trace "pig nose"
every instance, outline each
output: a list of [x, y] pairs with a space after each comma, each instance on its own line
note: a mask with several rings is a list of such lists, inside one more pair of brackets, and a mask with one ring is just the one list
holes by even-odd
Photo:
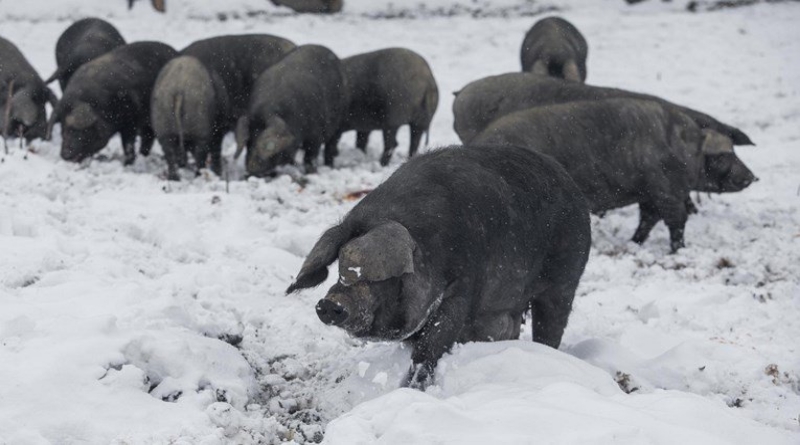
[[326, 299], [322, 299], [317, 303], [316, 308], [317, 314], [321, 321], [326, 324], [337, 326], [344, 322], [348, 317], [348, 311], [341, 305], [333, 301]]

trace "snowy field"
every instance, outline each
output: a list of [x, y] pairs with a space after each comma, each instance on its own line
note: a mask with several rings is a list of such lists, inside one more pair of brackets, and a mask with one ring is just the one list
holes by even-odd
[[[417, 1], [347, 0], [344, 14], [328, 17], [293, 15], [262, 0], [168, 0], [168, 15], [156, 15], [143, 0], [129, 13], [122, 0], [0, 0], [0, 34], [16, 43], [44, 78], [55, 69], [54, 43], [71, 20], [93, 14], [110, 19], [128, 41], [161, 39], [179, 49], [197, 39], [225, 33], [273, 33], [297, 42], [326, 44], [342, 57], [389, 46], [408, 46], [430, 62], [442, 94], [431, 132], [431, 147], [459, 142], [452, 128], [452, 93], [474, 79], [519, 69], [518, 52], [524, 34], [541, 12], [557, 7], [589, 40], [588, 83], [648, 92], [704, 111], [745, 130], [758, 145], [736, 150], [761, 180], [739, 194], [700, 197], [699, 211], [686, 225], [686, 248], [670, 256], [667, 230], [661, 223], [642, 247], [629, 242], [638, 221], [633, 206], [593, 219], [593, 248], [559, 352], [530, 342], [530, 326], [518, 341], [460, 345], [439, 362], [436, 385], [423, 392], [397, 388], [410, 362], [409, 351], [397, 343], [364, 343], [318, 321], [313, 307], [332, 282], [291, 297], [283, 293], [318, 236], [355, 205], [352, 193], [374, 188], [405, 160], [408, 130], [401, 130], [400, 146], [390, 168], [379, 168], [380, 138], [374, 133], [367, 157], [354, 150], [354, 134], [344, 135], [336, 169], [322, 168], [302, 186], [287, 175], [270, 182], [234, 179], [229, 188], [212, 174], [168, 184], [161, 149], [125, 168], [118, 137], [96, 158], [79, 166], [59, 160], [57, 131], [53, 143], [35, 141], [27, 152], [12, 141], [9, 154], [0, 156], [0, 444], [191, 444], [317, 442], [336, 444], [689, 443], [800, 444], [800, 57], [800, 3], [791, 2], [696, 13], [684, 12], [685, 1], [651, 1], [631, 8], [621, 0], [524, 1], [435, 0], [420, 8]], [[241, 162], [228, 168], [235, 179], [243, 173]], [[223, 153], [230, 158], [235, 148], [228, 138]]]

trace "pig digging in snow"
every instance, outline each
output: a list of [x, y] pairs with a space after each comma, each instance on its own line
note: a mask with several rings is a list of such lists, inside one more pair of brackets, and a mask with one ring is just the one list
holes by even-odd
[[177, 54], [170, 46], [156, 42], [136, 42], [118, 48], [81, 66], [72, 76], [62, 97], [55, 108], [48, 124], [48, 139], [55, 123], [60, 122], [62, 126], [62, 138], [61, 157], [69, 161], [79, 162], [103, 149], [114, 134], [120, 132], [125, 156], [124, 162], [127, 166], [135, 161], [134, 147], [137, 134], [141, 136], [140, 154], [148, 155], [155, 138], [150, 122], [150, 97], [157, 76], [161, 68]]
[[594, 100], [614, 98], [628, 98], [653, 100], [669, 108], [679, 111], [692, 119], [702, 128], [712, 129], [728, 137], [737, 145], [749, 145], [753, 144], [747, 135], [737, 128], [721, 123], [709, 115], [675, 104], [654, 96], [618, 89], [593, 86], [572, 82], [566, 82], [549, 77], [531, 73], [507, 73], [500, 75], [487, 77], [470, 83], [457, 93], [453, 103], [454, 127], [462, 142], [468, 143], [494, 120], [515, 111], [546, 105], [582, 100]]
[[327, 324], [338, 326], [357, 338], [404, 341], [412, 346], [412, 365], [403, 385], [422, 389], [432, 381], [437, 362], [455, 342], [518, 339], [523, 313], [531, 307], [534, 321], [533, 340], [557, 348], [567, 323], [576, 287], [583, 272], [590, 248], [589, 211], [579, 189], [560, 165], [548, 157], [523, 148], [488, 146], [444, 148], [413, 158], [355, 206], [340, 223], [324, 233], [309, 254], [289, 292], [320, 285], [328, 275], [327, 267], [338, 259], [340, 280], [316, 306], [319, 318]]
[[237, 158], [247, 145], [246, 166], [248, 175], [262, 177], [272, 174], [277, 166], [294, 163], [294, 156], [299, 149], [303, 148], [306, 173], [316, 172], [316, 162], [321, 146], [325, 142], [326, 157], [336, 150], [334, 146], [345, 105], [345, 92], [341, 63], [337, 56], [328, 49], [317, 45], [305, 45], [299, 47], [261, 75], [254, 86], [248, 114], [240, 118], [236, 128]]
[[548, 17], [539, 21], [527, 32], [522, 45], [521, 54], [522, 71], [531, 72], [577, 82], [585, 82], [587, 74], [586, 63], [588, 49], [586, 40], [573, 24], [560, 17]]
[[[349, 103], [342, 127], [340, 131], [357, 130], [357, 147], [365, 151], [371, 130], [382, 130], [383, 134], [384, 151], [380, 161], [383, 166], [388, 164], [397, 144], [396, 135], [399, 127], [408, 124], [410, 129], [409, 158], [415, 154], [420, 143], [422, 134], [429, 132], [430, 123], [438, 105], [438, 89], [432, 73], [426, 61], [415, 52], [401, 48], [390, 48], [350, 57], [342, 60]], [[326, 165], [332, 166], [334, 159], [325, 157]]]
[[0, 127], [3, 139], [14, 136], [23, 138], [28, 142], [37, 138], [43, 138], [46, 132], [47, 120], [45, 109], [45, 103], [49, 101], [53, 105], [57, 102], [54, 95], [24, 56], [14, 44], [0, 36]]
[[192, 151], [198, 170], [206, 165], [207, 157], [211, 155], [211, 169], [216, 175], [221, 175], [221, 148], [223, 138], [230, 128], [230, 106], [226, 88], [217, 73], [207, 70], [201, 62], [192, 56], [180, 56], [167, 63], [161, 71], [156, 80], [151, 100], [151, 116], [152, 126], [163, 150], [168, 167], [168, 180], [179, 180], [178, 167], [187, 165], [187, 149]]
[[632, 240], [638, 243], [644, 242], [655, 224], [663, 219], [669, 229], [672, 253], [684, 246], [684, 230], [687, 217], [686, 204], [690, 190], [715, 191], [740, 191], [757, 179], [736, 156], [730, 139], [713, 130], [700, 128], [691, 119], [679, 112], [667, 109], [656, 102], [636, 99], [608, 99], [596, 101], [580, 101], [534, 108], [513, 113], [498, 119], [473, 140], [473, 144], [521, 146], [553, 157], [566, 169], [587, 199], [591, 212], [600, 212], [637, 203], [640, 208], [640, 223]]
[[95, 18], [86, 18], [77, 21], [68, 27], [59, 38], [56, 44], [56, 54], [57, 70], [46, 80], [48, 84], [58, 79], [62, 92], [65, 91], [67, 83], [76, 70], [84, 64], [125, 44], [125, 40], [114, 26], [103, 20]]

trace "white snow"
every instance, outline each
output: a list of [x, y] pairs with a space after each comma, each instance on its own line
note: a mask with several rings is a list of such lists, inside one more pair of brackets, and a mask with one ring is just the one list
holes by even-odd
[[[344, 14], [332, 17], [295, 15], [264, 0], [168, 0], [168, 15], [156, 15], [143, 0], [129, 13], [123, 0], [0, 1], [0, 34], [16, 43], [44, 77], [53, 72], [55, 40], [71, 20], [90, 14], [110, 18], [128, 40], [161, 40], [180, 48], [199, 38], [226, 33], [269, 32], [303, 43], [323, 43], [343, 57], [383, 47], [406, 46], [426, 56], [438, 81], [441, 99], [430, 136], [432, 147], [459, 142], [452, 128], [451, 92], [480, 77], [519, 69], [518, 48], [536, 13], [556, 3], [589, 40], [589, 83], [653, 93], [707, 112], [746, 131], [759, 146], [736, 149], [761, 180], [739, 194], [705, 197], [686, 227], [687, 248], [670, 256], [666, 229], [660, 224], [642, 247], [628, 242], [637, 222], [637, 209], [627, 208], [593, 219], [593, 248], [559, 352], [530, 342], [530, 325], [518, 341], [462, 345], [440, 361], [436, 384], [425, 393], [397, 388], [409, 364], [409, 350], [396, 343], [364, 343], [318, 321], [313, 307], [337, 278], [334, 266], [325, 286], [289, 297], [283, 294], [319, 235], [356, 204], [348, 194], [374, 188], [404, 160], [408, 135], [401, 129], [399, 152], [388, 169], [379, 167], [380, 138], [373, 134], [367, 157], [354, 148], [352, 134], [345, 135], [335, 169], [322, 168], [302, 185], [287, 175], [270, 182], [233, 180], [230, 184], [208, 175], [168, 184], [160, 149], [124, 168], [118, 137], [96, 159], [78, 166], [59, 160], [57, 131], [53, 143], [35, 141], [28, 153], [11, 141], [9, 155], [0, 155], [0, 443], [263, 443], [320, 441], [325, 433], [326, 443], [800, 443], [800, 173], [800, 40], [797, 33], [800, 4], [790, 2], [692, 14], [683, 11], [686, 1], [649, 1], [632, 8], [620, 0], [571, 0], [560, 2], [441, 0], [406, 2], [347, 0]], [[235, 145], [228, 138], [223, 152], [230, 159]], [[241, 162], [230, 167], [234, 179], [244, 171]]]

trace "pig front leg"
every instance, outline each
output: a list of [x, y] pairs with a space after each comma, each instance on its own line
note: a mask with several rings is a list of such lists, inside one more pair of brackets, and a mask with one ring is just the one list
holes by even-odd
[[366, 150], [368, 143], [370, 131], [357, 131], [356, 136], [356, 147], [366, 154]]
[[123, 147], [124, 157], [124, 165], [132, 165], [134, 162], [136, 157], [135, 148], [136, 134], [136, 130], [128, 128], [121, 131], [121, 138]]
[[155, 134], [153, 129], [148, 125], [142, 127], [141, 132], [141, 143], [139, 153], [144, 156], [148, 156], [152, 149], [155, 139]]
[[668, 228], [670, 235], [670, 245], [671, 253], [675, 253], [681, 248], [685, 247], [684, 238], [684, 231], [688, 216], [685, 199], [688, 195], [688, 191], [681, 194], [677, 197], [662, 196], [655, 199], [655, 205], [658, 211]]
[[325, 142], [324, 149], [324, 164], [329, 167], [333, 167], [335, 158], [338, 154], [338, 144], [342, 133], [338, 133]]
[[461, 333], [466, 322], [469, 304], [465, 291], [455, 296], [451, 291], [461, 287], [451, 285], [446, 292], [442, 303], [419, 333], [410, 341], [413, 348], [412, 357], [412, 365], [401, 386], [422, 390], [433, 382], [435, 369], [439, 359], [455, 344]]

